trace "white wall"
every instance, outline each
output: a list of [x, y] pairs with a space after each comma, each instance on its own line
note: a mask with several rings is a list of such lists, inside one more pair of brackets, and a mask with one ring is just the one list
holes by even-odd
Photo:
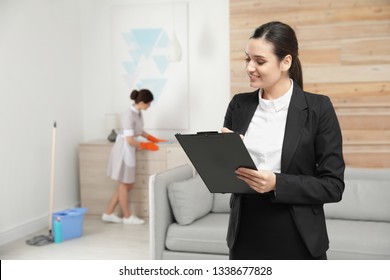
[[[162, 138], [173, 139], [176, 132], [191, 133], [202, 130], [220, 130], [230, 94], [229, 43], [229, 0], [181, 0], [188, 3], [189, 13], [189, 82], [190, 110], [189, 114], [190, 122], [189, 129], [184, 131], [170, 130], [155, 131], [149, 130], [148, 132], [153, 133]], [[155, 3], [166, 3], [171, 6], [174, 1], [160, 0], [131, 1], [127, 0], [96, 1], [90, 0], [85, 2], [82, 11], [83, 33], [83, 83], [84, 111], [85, 115], [84, 122], [84, 139], [89, 140], [105, 138], [106, 134], [104, 118], [105, 114], [112, 112], [110, 64], [111, 41], [110, 32], [110, 8], [115, 5], [140, 3], [144, 4]]]
[[18, 237], [40, 227], [48, 225], [51, 146], [52, 129], [54, 121], [58, 122], [57, 137], [57, 169], [54, 210], [63, 209], [77, 204], [79, 200], [77, 156], [77, 143], [82, 140], [82, 122], [80, 46], [80, 12], [78, 0], [38, 0], [34, 1], [12, 0], [0, 0], [0, 128], [1, 134], [0, 157], [0, 244]]
[[[171, 6], [172, 1], [110, 0], [0, 0], [0, 131], [1, 135], [0, 156], [0, 245], [43, 228], [48, 225], [50, 173], [51, 137], [53, 122], [57, 120], [56, 176], [54, 210], [60, 210], [77, 205], [79, 201], [78, 164], [78, 143], [106, 137], [104, 114], [111, 112], [110, 104], [110, 9], [112, 5], [131, 3], [166, 3]], [[189, 54], [190, 128], [184, 132], [195, 132], [201, 130], [220, 130], [230, 94], [229, 69], [229, 0], [187, 0], [189, 8]], [[149, 131], [160, 137], [172, 139], [177, 131]]]

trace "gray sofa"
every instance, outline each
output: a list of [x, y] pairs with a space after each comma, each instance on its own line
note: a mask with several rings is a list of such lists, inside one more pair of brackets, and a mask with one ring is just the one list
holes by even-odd
[[[151, 176], [149, 184], [150, 212], [150, 253], [152, 259], [228, 259], [228, 249], [225, 241], [229, 214], [229, 194], [210, 194], [205, 185], [190, 165], [183, 165]], [[346, 187], [342, 201], [338, 203], [325, 205], [325, 209], [330, 245], [328, 252], [328, 259], [390, 259], [390, 169], [369, 169], [347, 168], [345, 174]]]

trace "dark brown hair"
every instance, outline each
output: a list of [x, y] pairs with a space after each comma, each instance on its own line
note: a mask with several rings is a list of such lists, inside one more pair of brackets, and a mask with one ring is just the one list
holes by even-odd
[[289, 77], [293, 80], [303, 89], [303, 77], [301, 64], [298, 55], [298, 43], [295, 32], [290, 26], [284, 23], [276, 21], [272, 21], [262, 25], [256, 29], [250, 39], [254, 39], [263, 38], [269, 42], [273, 45], [275, 54], [281, 62], [285, 57], [285, 56], [290, 54], [292, 57], [292, 64], [289, 70]]
[[153, 94], [147, 89], [142, 89], [140, 90], [133, 90], [130, 95], [130, 99], [135, 101], [136, 105], [137, 104], [140, 102], [149, 103], [152, 101], [153, 101]]

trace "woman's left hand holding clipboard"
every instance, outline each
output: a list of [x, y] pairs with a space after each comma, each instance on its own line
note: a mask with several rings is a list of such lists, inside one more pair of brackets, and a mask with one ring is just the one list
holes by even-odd
[[[262, 193], [273, 191], [276, 189], [276, 175], [272, 171], [264, 170], [255, 170], [247, 168], [241, 167], [235, 171], [238, 178], [242, 180], [248, 184], [251, 188], [257, 192]], [[222, 133], [233, 133], [233, 131], [225, 127], [224, 126], [221, 130]], [[241, 134], [240, 134], [242, 141], [245, 137]]]
[[276, 176], [272, 171], [266, 170], [256, 170], [240, 167], [235, 172], [238, 178], [242, 180], [246, 183], [254, 190], [259, 193], [264, 193], [276, 190]]

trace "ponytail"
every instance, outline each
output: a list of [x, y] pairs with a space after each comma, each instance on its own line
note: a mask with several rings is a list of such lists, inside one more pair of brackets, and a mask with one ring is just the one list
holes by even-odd
[[139, 94], [138, 90], [133, 90], [130, 95], [130, 99], [133, 100], [137, 100], [137, 99], [139, 95]]
[[291, 79], [295, 82], [303, 89], [303, 78], [302, 69], [299, 57], [297, 56], [296, 56], [293, 58], [293, 62], [289, 70], [289, 75]]

